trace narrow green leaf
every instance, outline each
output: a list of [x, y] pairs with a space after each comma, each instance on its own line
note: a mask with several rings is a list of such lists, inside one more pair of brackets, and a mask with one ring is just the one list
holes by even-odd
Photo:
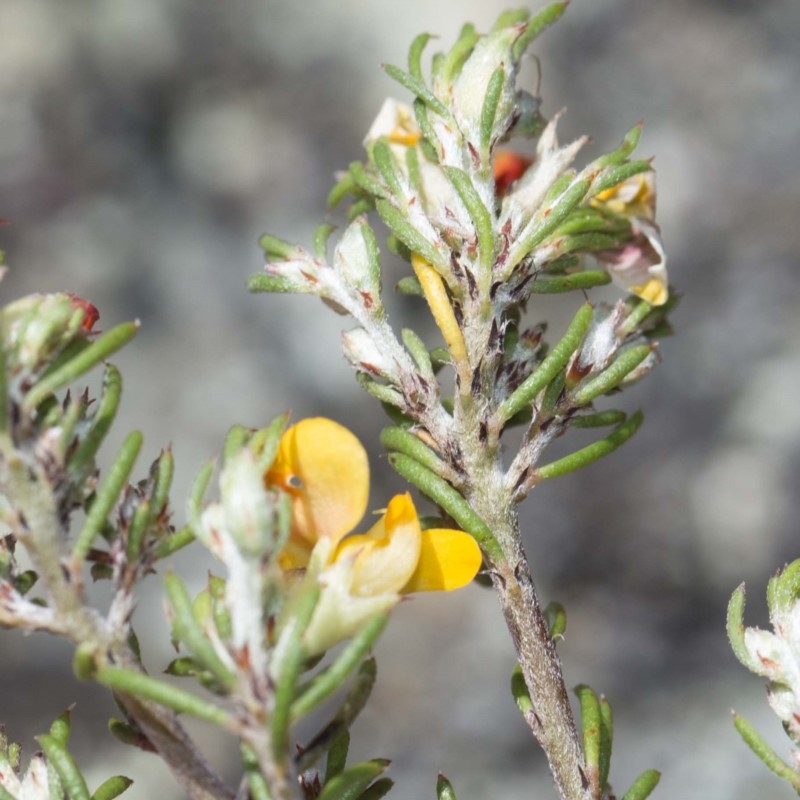
[[72, 756], [61, 742], [53, 736], [46, 734], [36, 737], [45, 754], [49, 763], [55, 770], [70, 800], [91, 800], [89, 790], [77, 764]]
[[609, 167], [601, 171], [595, 178], [592, 183], [590, 192], [591, 196], [595, 196], [601, 192], [618, 185], [634, 175], [653, 170], [650, 161], [641, 160], [637, 161], [626, 162], [622, 164]]
[[502, 549], [489, 528], [464, 499], [450, 484], [422, 465], [415, 459], [402, 453], [390, 453], [388, 459], [391, 466], [410, 483], [416, 487], [448, 513], [464, 531], [473, 536], [484, 551], [493, 561], [501, 561], [503, 557]]
[[424, 84], [425, 81], [421, 65], [421, 56], [427, 44], [433, 37], [427, 33], [420, 33], [413, 41], [410, 48], [408, 58], [408, 63], [409, 73], [413, 79]]
[[619, 147], [615, 150], [597, 159], [594, 164], [601, 167], [618, 165], [623, 163], [631, 154], [638, 144], [643, 130], [644, 123], [641, 120], [626, 133]]
[[303, 771], [313, 766], [322, 754], [330, 751], [334, 744], [353, 723], [363, 709], [367, 702], [375, 683], [377, 672], [376, 662], [373, 656], [362, 662], [354, 680], [346, 695], [345, 699], [333, 719], [313, 739], [296, 758], [296, 767], [299, 771]]
[[418, 152], [417, 148], [409, 146], [405, 150], [405, 159], [409, 182], [415, 191], [419, 193], [421, 190], [421, 177]]
[[518, 662], [512, 672], [511, 681], [511, 691], [518, 708], [521, 713], [526, 716], [534, 711], [533, 706], [525, 679], [522, 670], [521, 666]]
[[273, 800], [265, 779], [261, 772], [257, 757], [253, 750], [247, 744], [242, 744], [241, 748], [242, 760], [250, 794], [248, 800]]
[[552, 205], [547, 205], [534, 215], [532, 221], [524, 230], [523, 234], [512, 249], [506, 263], [506, 269], [507, 273], [539, 245], [565, 221], [568, 216], [586, 197], [590, 189], [595, 190], [591, 179], [578, 177], [574, 179], [567, 188], [553, 201]]
[[588, 270], [562, 276], [553, 276], [537, 275], [531, 285], [531, 293], [536, 294], [546, 294], [563, 293], [578, 290], [584, 290], [608, 284], [612, 281], [608, 272], [604, 270]]
[[58, 743], [63, 746], [68, 745], [71, 729], [71, 709], [67, 709], [56, 718], [51, 725], [49, 731], [49, 735]]
[[620, 800], [644, 800], [649, 797], [653, 790], [657, 785], [660, 779], [660, 772], [651, 769], [644, 772], [636, 779], [631, 787]]
[[292, 704], [289, 717], [293, 723], [309, 713], [340, 688], [370, 650], [388, 622], [388, 615], [382, 615], [371, 620], [353, 637], [335, 661], [330, 666], [313, 678], [308, 687]]
[[273, 713], [271, 723], [271, 736], [274, 755], [278, 758], [284, 758], [290, 746], [288, 733], [291, 722], [291, 710], [295, 697], [296, 686], [305, 655], [302, 643], [302, 637], [309, 624], [320, 597], [321, 588], [317, 585], [313, 585], [303, 591], [294, 608], [294, 614], [286, 623], [273, 653], [270, 671], [275, 684], [275, 695]]
[[626, 417], [626, 413], [618, 410], [608, 410], [600, 412], [573, 416], [570, 420], [570, 426], [579, 429], [588, 429], [613, 425], [617, 425], [625, 421]]
[[442, 253], [421, 234], [404, 216], [396, 207], [386, 200], [380, 199], [376, 201], [376, 209], [384, 222], [400, 241], [408, 247], [411, 252], [418, 254], [441, 273], [447, 275], [451, 269], [446, 256]]
[[401, 330], [401, 337], [406, 348], [412, 356], [418, 369], [425, 379], [432, 382], [435, 377], [429, 352], [425, 344], [413, 330], [405, 328]]
[[108, 723], [108, 730], [117, 740], [124, 744], [137, 747], [144, 750], [154, 751], [153, 747], [141, 732], [126, 722], [117, 718], [112, 717]]
[[423, 82], [413, 77], [394, 65], [386, 64], [382, 67], [388, 75], [411, 92], [428, 107], [444, 119], [452, 122], [452, 118], [447, 108], [431, 91]]
[[405, 402], [402, 394], [393, 388], [373, 380], [367, 373], [358, 372], [356, 375], [356, 380], [362, 388], [383, 403], [391, 405], [401, 409], [405, 407]]
[[169, 556], [190, 544], [195, 540], [195, 534], [191, 527], [186, 526], [163, 540], [159, 544], [154, 551], [154, 555], [157, 560], [163, 559]]
[[228, 692], [233, 686], [236, 680], [228, 667], [222, 662], [213, 645], [198, 623], [186, 588], [180, 578], [175, 573], [168, 573], [165, 577], [165, 586], [173, 615], [172, 623], [173, 631], [178, 640], [185, 645], [191, 654], [203, 667], [211, 672], [222, 687]]
[[781, 613], [787, 613], [797, 600], [800, 593], [800, 558], [782, 569], [769, 581], [767, 597], [771, 618]]
[[247, 290], [252, 293], [262, 292], [260, 293], [292, 294], [312, 291], [308, 288], [304, 288], [297, 280], [290, 280], [283, 276], [263, 273], [253, 273], [248, 277], [247, 284]]
[[629, 347], [621, 351], [609, 367], [598, 375], [581, 384], [572, 394], [572, 401], [577, 406], [586, 405], [596, 398], [607, 393], [615, 388], [623, 381], [625, 377], [647, 358], [654, 349], [652, 345], [647, 344]]
[[613, 715], [611, 706], [604, 696], [600, 695], [601, 730], [600, 769], [600, 785], [601, 789], [605, 789], [608, 781], [611, 760], [613, 740]]
[[325, 223], [318, 226], [314, 235], [314, 251], [316, 256], [321, 259], [325, 259], [327, 251], [327, 243], [332, 233], [337, 229], [336, 225]]
[[444, 477], [452, 471], [436, 452], [426, 445], [415, 435], [399, 427], [389, 427], [382, 430], [380, 436], [380, 441], [387, 450], [399, 452], [409, 456], [440, 477]]
[[379, 800], [388, 794], [394, 785], [394, 781], [387, 777], [385, 777], [378, 780], [370, 786], [368, 789], [358, 796], [358, 800]]
[[519, 61], [527, 48], [545, 29], [556, 22], [564, 12], [568, 4], [568, 0], [562, 0], [562, 2], [554, 3], [546, 7], [530, 20], [521, 36], [514, 43], [512, 50], [512, 56], [515, 62]]
[[327, 753], [325, 776], [325, 785], [345, 769], [350, 741], [350, 735], [349, 730], [345, 729], [332, 743]]
[[464, 204], [475, 226], [479, 249], [480, 263], [487, 291], [491, 280], [495, 254], [495, 247], [492, 216], [484, 204], [467, 173], [455, 167], [445, 167], [444, 171]]
[[348, 224], [352, 222], [358, 217], [369, 213], [374, 210], [375, 206], [374, 197], [361, 197], [353, 203], [348, 210], [347, 215]]
[[413, 296], [424, 297], [424, 293], [420, 284], [416, 276], [406, 276], [398, 281], [395, 288], [398, 293], [409, 296]]
[[424, 156], [434, 163], [438, 163], [439, 159], [438, 154], [438, 150], [442, 147], [439, 139], [430, 122], [428, 115], [428, 107], [422, 100], [416, 99], [413, 104], [416, 119], [423, 137], [420, 146]]
[[579, 685], [574, 690], [579, 699], [581, 714], [581, 724], [584, 754], [587, 776], [595, 792], [601, 788], [599, 784], [601, 739], [601, 717], [599, 701], [595, 692], [589, 687], [585, 685]]
[[530, 14], [530, 10], [523, 8], [518, 9], [511, 9], [501, 12], [491, 29], [492, 33], [526, 22], [529, 18]]
[[348, 194], [355, 193], [357, 186], [356, 182], [348, 172], [345, 172], [331, 190], [326, 200], [326, 209], [331, 210], [337, 206]]
[[77, 449], [69, 461], [69, 470], [73, 475], [81, 473], [87, 465], [95, 456], [114, 420], [120, 403], [122, 390], [122, 379], [121, 374], [115, 366], [108, 364], [105, 369], [101, 398], [88, 432], [83, 436]]
[[390, 195], [386, 188], [373, 177], [366, 169], [362, 163], [357, 161], [350, 164], [349, 169], [351, 175], [360, 189], [372, 196], [378, 198], [388, 198]]
[[745, 628], [743, 620], [746, 599], [745, 584], [741, 583], [733, 593], [729, 602], [727, 610], [726, 627], [728, 637], [733, 651], [738, 660], [747, 668], [751, 670], [751, 657], [745, 645]]
[[144, 537], [148, 527], [151, 514], [150, 504], [146, 500], [142, 500], [136, 507], [127, 532], [126, 551], [126, 558], [129, 563], [135, 562], [141, 554], [142, 547], [144, 542]]
[[800, 775], [781, 759], [775, 751], [769, 746], [746, 718], [734, 712], [733, 717], [735, 727], [746, 743], [764, 764], [778, 776], [788, 781], [796, 790], [800, 793]]
[[23, 408], [28, 415], [44, 400], [51, 394], [63, 388], [77, 379], [117, 351], [133, 338], [139, 327], [139, 322], [126, 322], [115, 327], [97, 339], [73, 358], [35, 384], [23, 399]]
[[154, 524], [158, 518], [165, 510], [174, 474], [174, 457], [171, 450], [167, 449], [162, 451], [155, 464], [155, 481], [150, 504], [150, 512], [149, 523]]
[[437, 779], [437, 785], [436, 789], [437, 793], [437, 800], [456, 800], [456, 795], [452, 785], [446, 777], [440, 773]]
[[357, 800], [364, 790], [378, 777], [382, 774], [391, 762], [385, 759], [374, 759], [370, 761], [360, 763], [346, 769], [326, 783], [320, 795], [318, 800]]
[[544, 615], [548, 630], [551, 639], [558, 639], [563, 638], [566, 629], [567, 621], [567, 617], [566, 612], [562, 604], [554, 601], [548, 604], [544, 610]]
[[185, 713], [229, 730], [233, 724], [233, 720], [227, 711], [190, 693], [145, 674], [117, 667], [102, 667], [96, 671], [95, 679], [113, 690], [154, 701], [179, 713]]
[[467, 23], [461, 29], [459, 37], [440, 65], [437, 75], [437, 79], [446, 85], [450, 85], [459, 75], [464, 64], [481, 38], [476, 32], [472, 24]]
[[213, 475], [215, 465], [213, 461], [210, 461], [205, 464], [196, 477], [191, 489], [188, 505], [189, 524], [195, 530], [200, 530], [200, 521], [203, 509], [204, 498], [210, 481]]
[[556, 344], [548, 355], [514, 392], [501, 404], [496, 413], [499, 421], [504, 423], [534, 401], [539, 392], [547, 386], [564, 367], [580, 345], [591, 321], [593, 312], [592, 307], [588, 302], [579, 309], [561, 340]]
[[535, 472], [535, 482], [561, 476], [585, 467], [614, 451], [632, 437], [641, 425], [644, 418], [641, 411], [637, 411], [628, 420], [618, 427], [608, 436], [569, 455], [538, 468]]
[[390, 189], [395, 198], [402, 198], [404, 195], [397, 163], [386, 139], [382, 138], [374, 142], [372, 149], [372, 157], [379, 172], [384, 181]]
[[504, 66], [499, 66], [493, 73], [488, 83], [481, 112], [480, 127], [480, 147], [484, 162], [488, 157], [493, 138], [497, 109], [506, 78]]
[[291, 260], [296, 258], [298, 247], [284, 240], [269, 234], [263, 234], [259, 240], [259, 245], [270, 261]]
[[134, 466], [142, 445], [143, 437], [139, 431], [133, 431], [125, 440], [102, 485], [98, 488], [94, 502], [76, 539], [72, 555], [73, 561], [77, 563], [85, 559], [94, 540], [106, 522], [113, 507], [118, 500]]
[[95, 791], [91, 796], [91, 800], [113, 800], [119, 796], [133, 784], [133, 780], [124, 776], [118, 775], [110, 778], [103, 782]]

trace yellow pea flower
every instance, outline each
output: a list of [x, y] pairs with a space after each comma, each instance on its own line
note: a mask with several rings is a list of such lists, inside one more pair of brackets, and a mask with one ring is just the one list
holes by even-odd
[[422, 530], [411, 496], [407, 493], [393, 497], [382, 516], [367, 533], [348, 536], [366, 511], [369, 488], [369, 471], [366, 453], [357, 438], [344, 427], [326, 418], [314, 418], [301, 421], [283, 435], [275, 462], [267, 476], [268, 483], [280, 486], [292, 496], [292, 521], [289, 539], [278, 559], [285, 570], [305, 568], [305, 580], [317, 580], [323, 592], [303, 640], [308, 655], [318, 653], [353, 635], [364, 623], [394, 606], [404, 594], [420, 591], [454, 590], [471, 582], [481, 565], [481, 553], [474, 539], [462, 531], [446, 529]]
[[598, 260], [608, 271], [613, 281], [622, 288], [656, 306], [664, 305], [669, 296], [666, 256], [659, 228], [654, 221], [656, 200], [655, 181], [653, 174], [648, 172], [636, 175], [596, 195], [591, 201], [594, 206], [628, 218], [631, 224], [632, 240], [616, 250], [602, 251], [594, 253]]

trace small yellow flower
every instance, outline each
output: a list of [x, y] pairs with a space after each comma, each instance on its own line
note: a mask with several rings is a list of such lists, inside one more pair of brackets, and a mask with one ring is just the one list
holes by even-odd
[[412, 108], [391, 98], [387, 98], [370, 128], [365, 139], [365, 144], [375, 141], [385, 135], [391, 144], [413, 147], [418, 144], [421, 138], [421, 133]]
[[592, 200], [592, 205], [630, 219], [632, 239], [619, 249], [594, 253], [598, 260], [608, 271], [613, 281], [622, 288], [656, 306], [665, 304], [669, 295], [666, 256], [659, 228], [654, 221], [656, 200], [654, 175], [648, 172], [636, 175], [596, 195]]
[[481, 553], [474, 539], [462, 531], [446, 529], [422, 529], [410, 494], [394, 496], [381, 517], [366, 534], [348, 536], [366, 511], [369, 488], [369, 471], [366, 453], [357, 438], [341, 425], [320, 417], [301, 421], [283, 435], [275, 463], [266, 477], [269, 484], [278, 485], [292, 496], [292, 521], [290, 537], [278, 559], [285, 570], [306, 569], [306, 579], [316, 580], [324, 589], [303, 641], [308, 654], [319, 653], [355, 633], [364, 623], [394, 606], [404, 594], [418, 591], [455, 590], [471, 582], [481, 565]]

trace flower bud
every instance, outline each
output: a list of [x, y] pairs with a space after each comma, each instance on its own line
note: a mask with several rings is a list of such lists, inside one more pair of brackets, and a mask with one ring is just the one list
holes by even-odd
[[370, 375], [380, 377], [394, 384], [399, 383], [400, 378], [394, 361], [378, 348], [366, 330], [361, 327], [342, 333], [342, 342], [344, 355], [355, 368]]

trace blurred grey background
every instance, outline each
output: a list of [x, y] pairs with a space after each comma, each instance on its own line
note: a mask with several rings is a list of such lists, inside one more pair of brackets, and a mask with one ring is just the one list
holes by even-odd
[[[738, 583], [748, 580], [751, 622], [765, 624], [764, 590], [771, 571], [799, 554], [800, 382], [800, 110], [800, 4], [795, 0], [605, 0], [574, 0], [564, 19], [533, 48], [542, 61], [541, 93], [548, 116], [566, 105], [561, 139], [591, 133], [595, 143], [586, 157], [611, 148], [634, 122], [647, 120], [640, 153], [656, 155], [660, 221], [669, 253], [671, 282], [686, 296], [673, 321], [678, 335], [663, 342], [663, 365], [626, 399], [647, 412], [646, 426], [627, 447], [583, 473], [539, 487], [524, 508], [525, 541], [542, 596], [566, 604], [570, 621], [561, 650], [569, 686], [585, 682], [606, 693], [617, 711], [613, 782], [620, 793], [647, 766], [664, 771], [658, 797], [691, 800], [778, 800], [791, 794], [740, 742], [729, 721], [731, 706], [746, 714], [785, 756], [789, 745], [766, 705], [761, 681], [736, 664], [723, 634], [726, 600]], [[33, 291], [70, 290], [99, 305], [104, 328], [134, 316], [143, 322], [139, 337], [117, 358], [127, 382], [121, 419], [109, 452], [133, 426], [145, 431], [148, 460], [171, 441], [178, 463], [175, 503], [179, 517], [187, 485], [203, 460], [218, 450], [230, 424], [260, 425], [281, 411], [335, 417], [374, 445], [384, 420], [375, 403], [357, 388], [339, 352], [338, 333], [348, 324], [308, 297], [248, 296], [243, 282], [262, 263], [256, 239], [265, 230], [309, 244], [335, 170], [360, 157], [360, 141], [386, 94], [405, 96], [379, 69], [380, 62], [404, 63], [409, 41], [421, 30], [439, 34], [447, 47], [467, 19], [485, 31], [501, 7], [486, 0], [386, 3], [357, 0], [107, 0], [0, 0], [0, 216], [11, 222], [0, 233], [11, 271], [2, 287], [5, 300]], [[449, 775], [461, 799], [554, 797], [544, 764], [507, 691], [513, 655], [492, 594], [474, 587], [451, 596], [416, 598], [400, 607], [378, 650], [379, 680], [372, 706], [355, 728], [355, 756], [394, 758], [395, 798], [433, 798], [437, 770]], [[96, 783], [113, 769], [136, 778], [130, 800], [181, 796], [154, 758], [122, 748], [103, 731], [112, 707], [102, 691], [76, 682], [69, 669], [70, 647], [43, 637], [2, 633], [0, 718], [29, 751], [54, 714], [75, 700], [75, 752]], [[168, 663], [159, 577], [145, 585], [137, 621], [151, 670]], [[374, 507], [403, 488], [374, 449]], [[197, 733], [220, 766], [236, 753], [199, 725]], [[543, 302], [531, 309], [563, 326], [570, 304]], [[185, 558], [181, 567], [198, 588], [212, 562]], [[412, 301], [396, 300], [393, 319], [412, 324], [420, 309]]]

